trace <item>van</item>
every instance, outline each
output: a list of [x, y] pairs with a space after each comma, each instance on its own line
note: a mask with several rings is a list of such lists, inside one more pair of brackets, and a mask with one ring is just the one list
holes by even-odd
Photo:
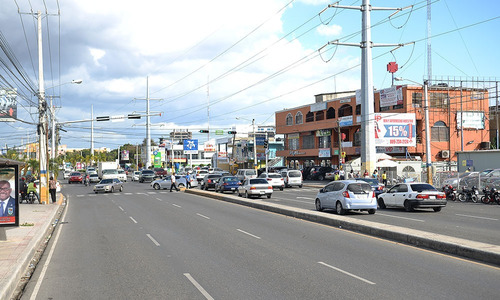
[[282, 171], [281, 174], [284, 180], [285, 187], [288, 187], [297, 186], [302, 189], [303, 184], [303, 180], [301, 171], [295, 170], [285, 170], [287, 171]]
[[241, 182], [242, 182], [247, 179], [253, 178], [257, 178], [257, 171], [254, 169], [239, 169], [236, 175]]

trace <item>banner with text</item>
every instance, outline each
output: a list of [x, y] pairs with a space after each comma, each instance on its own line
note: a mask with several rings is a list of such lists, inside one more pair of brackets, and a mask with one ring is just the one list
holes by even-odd
[[390, 113], [375, 113], [375, 142], [376, 146], [416, 146], [416, 121], [415, 114], [411, 113], [402, 113], [398, 114]]

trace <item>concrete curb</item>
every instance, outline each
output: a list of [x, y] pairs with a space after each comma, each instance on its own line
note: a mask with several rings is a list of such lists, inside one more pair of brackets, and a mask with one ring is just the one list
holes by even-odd
[[340, 228], [395, 241], [415, 246], [429, 249], [476, 260], [497, 265], [500, 265], [500, 246], [484, 243], [438, 234], [396, 226], [362, 220], [353, 219], [348, 217], [291, 207], [274, 203], [270, 203], [255, 199], [249, 200], [237, 196], [214, 193], [196, 189], [190, 189], [185, 191], [187, 193], [195, 194], [215, 199], [242, 205], [272, 212], [296, 218]]
[[[39, 258], [34, 262], [36, 256], [39, 255], [41, 256], [50, 238], [51, 234], [57, 225], [57, 220], [65, 209], [65, 205], [59, 205], [64, 197], [61, 193], [58, 203], [59, 207], [54, 211], [51, 217], [51, 221], [42, 225], [41, 234], [38, 234], [35, 238], [31, 239], [29, 243], [25, 248], [25, 250], [19, 258], [14, 271], [8, 283], [8, 287], [2, 291], [1, 295], [10, 295], [9, 299], [18, 299], [22, 294], [22, 290], [34, 271]], [[21, 282], [22, 279], [28, 277], [24, 282]], [[45, 205], [51, 205], [50, 203]]]

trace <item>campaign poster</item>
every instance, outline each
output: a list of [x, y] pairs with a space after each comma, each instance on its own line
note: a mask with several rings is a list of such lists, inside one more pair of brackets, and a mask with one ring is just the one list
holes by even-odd
[[0, 170], [0, 226], [19, 226], [19, 212], [18, 189], [18, 178], [17, 174], [18, 166], [10, 166], [8, 167], [1, 167]]
[[375, 136], [375, 146], [393, 146], [416, 147], [416, 119], [414, 113], [375, 113], [375, 126], [374, 130]]

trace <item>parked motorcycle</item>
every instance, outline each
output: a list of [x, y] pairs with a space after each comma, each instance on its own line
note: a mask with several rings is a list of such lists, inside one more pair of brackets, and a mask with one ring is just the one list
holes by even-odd
[[484, 196], [481, 197], [481, 202], [484, 202], [482, 203], [487, 204], [495, 202], [498, 204], [500, 204], [500, 194], [495, 188], [487, 189], [489, 188], [484, 188], [483, 190]]
[[462, 190], [458, 195], [458, 199], [462, 202], [471, 201], [475, 203], [479, 200], [478, 199], [479, 192], [475, 185], [470, 189], [465, 188], [467, 187], [463, 187]]
[[443, 191], [446, 195], [446, 199], [449, 201], [456, 201], [457, 199], [457, 192], [455, 188], [454, 189], [452, 185], [446, 185], [443, 187]]
[[27, 198], [27, 202], [28, 204], [32, 204], [36, 201], [34, 200], [38, 201], [38, 197], [35, 192], [32, 191], [28, 193]]

